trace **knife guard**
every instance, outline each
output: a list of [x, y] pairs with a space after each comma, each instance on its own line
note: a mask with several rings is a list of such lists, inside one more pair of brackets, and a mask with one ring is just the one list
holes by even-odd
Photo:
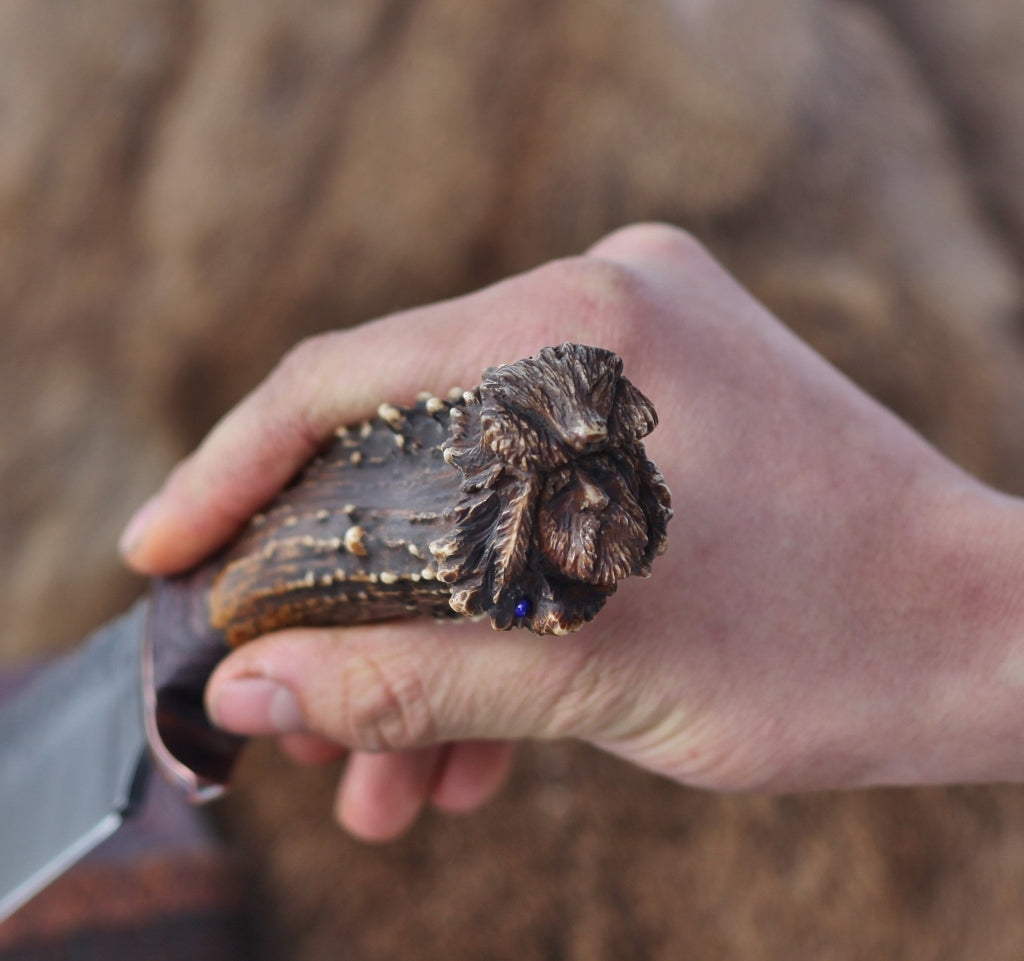
[[511, 365], [487, 369], [476, 390], [422, 398], [411, 409], [382, 404], [375, 418], [358, 426], [342, 428], [275, 501], [251, 520], [229, 548], [187, 575], [154, 582], [144, 658], [147, 728], [157, 764], [198, 801], [220, 793], [244, 740], [212, 727], [201, 701], [206, 682], [219, 661], [234, 648], [258, 636], [285, 628], [351, 625], [426, 614], [438, 617], [487, 616], [496, 629], [526, 628], [540, 634], [565, 634], [594, 618], [623, 576], [649, 574], [653, 558], [665, 550], [671, 495], [640, 441], [657, 423], [653, 405], [622, 374], [622, 361], [609, 350], [567, 343]]

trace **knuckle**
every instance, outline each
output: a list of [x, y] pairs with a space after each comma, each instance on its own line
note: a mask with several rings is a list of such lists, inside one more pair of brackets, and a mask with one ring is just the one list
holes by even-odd
[[336, 349], [339, 332], [329, 332], [301, 340], [282, 357], [261, 388], [259, 412], [263, 431], [269, 435], [280, 433], [279, 444], [290, 447], [294, 440], [313, 451], [322, 443], [326, 428], [336, 426], [322, 423], [323, 399], [321, 395], [324, 379], [323, 372], [336, 364]]
[[302, 339], [292, 346], [283, 356], [278, 366], [279, 373], [283, 376], [302, 375], [308, 372], [308, 368], [322, 355], [325, 345], [334, 337], [333, 332], [315, 335]]
[[436, 740], [436, 725], [424, 683], [416, 672], [391, 664], [366, 652], [361, 652], [353, 657], [346, 673], [346, 696], [344, 700], [345, 740], [352, 746], [371, 751], [403, 750], [428, 744]]
[[552, 290], [558, 292], [557, 303], [566, 305], [560, 309], [562, 323], [578, 327], [582, 336], [612, 349], [625, 348], [636, 341], [650, 314], [651, 291], [649, 279], [631, 265], [587, 256], [581, 256], [554, 261], [538, 269], [539, 279]]
[[331, 346], [337, 335], [336, 331], [312, 336], [301, 340], [289, 349], [278, 362], [266, 383], [268, 390], [277, 397], [302, 396], [311, 376], [323, 365], [324, 358], [331, 355]]
[[665, 223], [651, 222], [634, 224], [618, 229], [597, 243], [590, 253], [595, 257], [621, 257], [633, 259], [645, 259], [653, 257], [665, 257], [679, 260], [708, 259], [710, 256], [701, 242], [691, 233], [683, 228]]
[[583, 256], [555, 260], [540, 269], [550, 283], [570, 290], [578, 297], [598, 305], [609, 304], [618, 306], [630, 303], [640, 292], [643, 285], [642, 277], [629, 266], [615, 261]]

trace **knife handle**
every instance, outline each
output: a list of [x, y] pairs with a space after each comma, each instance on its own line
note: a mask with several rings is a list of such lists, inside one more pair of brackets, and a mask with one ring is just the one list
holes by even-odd
[[622, 374], [622, 361], [608, 350], [565, 343], [511, 365], [486, 370], [478, 388], [443, 399], [423, 398], [410, 410], [382, 404], [375, 419], [354, 428], [341, 428], [326, 448], [265, 511], [253, 518], [225, 552], [185, 576], [158, 581], [153, 586], [144, 666], [149, 736], [159, 765], [201, 800], [225, 784], [242, 741], [211, 727], [203, 709], [203, 690], [212, 671], [227, 653], [257, 636], [286, 628], [350, 625], [418, 615], [487, 615], [498, 630], [521, 626], [540, 634], [565, 634], [594, 618], [623, 576], [649, 574], [653, 558], [665, 550], [671, 494], [640, 441], [657, 423], [652, 404]]
[[152, 585], [145, 655], [147, 722], [151, 744], [160, 767], [197, 799], [204, 800], [226, 782], [243, 740], [212, 727], [203, 708], [203, 690], [215, 666], [233, 649], [258, 636], [293, 627], [339, 626], [427, 614], [450, 616], [450, 586], [439, 580], [429, 545], [451, 529], [451, 509], [459, 497], [460, 473], [444, 460], [441, 447], [448, 433], [450, 402], [434, 401], [406, 410], [382, 406], [380, 416], [356, 428], [339, 430], [330, 443], [265, 510], [251, 519], [234, 542], [222, 553], [185, 576], [159, 579]]

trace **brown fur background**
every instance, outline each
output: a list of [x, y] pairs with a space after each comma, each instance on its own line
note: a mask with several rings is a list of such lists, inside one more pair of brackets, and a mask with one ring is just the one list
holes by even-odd
[[[0, 9], [0, 648], [7, 660], [52, 649], [75, 638], [128, 601], [139, 586], [120, 570], [112, 545], [122, 523], [175, 459], [299, 337], [461, 291], [586, 245], [617, 225], [652, 217], [686, 225], [798, 332], [967, 467], [1010, 490], [1024, 491], [1024, 297], [1024, 2], [1020, 0], [358, 0], [90, 0], [8, 0]], [[347, 840], [328, 823], [333, 772], [299, 771], [256, 749], [222, 818], [247, 869], [266, 957], [303, 960], [396, 958], [1009, 959], [1024, 955], [1024, 796], [1018, 788], [958, 788], [773, 799], [711, 796], [672, 785], [575, 746], [527, 748], [510, 789], [486, 811], [458, 821], [429, 817], [404, 842], [377, 850]]]

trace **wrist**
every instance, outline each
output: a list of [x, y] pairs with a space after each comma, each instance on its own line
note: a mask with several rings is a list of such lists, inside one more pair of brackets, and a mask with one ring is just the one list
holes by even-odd
[[972, 481], [961, 484], [937, 497], [919, 532], [918, 552], [923, 561], [916, 574], [921, 602], [905, 642], [916, 650], [909, 663], [920, 666], [921, 676], [907, 679], [906, 697], [895, 714], [905, 727], [901, 737], [894, 732], [893, 744], [901, 749], [893, 767], [892, 783], [953, 783], [1024, 780], [1024, 501], [1005, 496]]

